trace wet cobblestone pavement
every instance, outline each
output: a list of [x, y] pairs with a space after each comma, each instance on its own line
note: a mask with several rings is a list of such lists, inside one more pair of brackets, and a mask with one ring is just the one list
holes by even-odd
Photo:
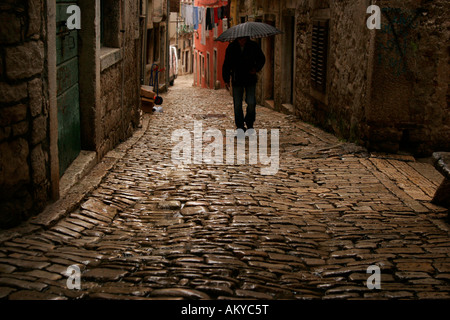
[[[4, 231], [0, 251], [0, 298], [9, 299], [330, 299], [450, 299], [450, 239], [445, 210], [429, 203], [442, 178], [431, 166], [407, 157], [373, 154], [293, 118], [258, 106], [255, 128], [280, 129], [280, 167], [277, 175], [261, 175], [261, 165], [228, 165], [206, 164], [176, 166], [171, 160], [172, 132], [177, 129], [193, 130], [195, 121], [202, 121], [204, 132], [207, 128], [234, 129], [231, 98], [225, 90], [215, 91], [191, 87], [192, 77], [182, 76], [164, 96], [164, 113], [144, 115], [144, 126], [135, 137], [108, 154], [93, 172], [100, 181], [75, 207], [53, 209], [58, 219], [44, 215], [30, 221], [21, 231]], [[67, 267], [78, 264], [82, 272], [80, 291], [67, 288]], [[381, 271], [381, 289], [370, 290], [366, 284], [368, 277], [367, 268], [377, 264]], [[76, 198], [76, 192], [68, 195]]]

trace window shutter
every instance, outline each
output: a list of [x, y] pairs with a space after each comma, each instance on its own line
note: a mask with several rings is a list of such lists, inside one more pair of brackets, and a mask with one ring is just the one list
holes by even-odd
[[323, 93], [327, 92], [326, 91], [327, 67], [328, 43], [328, 30], [329, 20], [313, 20], [312, 45], [311, 70], [311, 84], [314, 89]]

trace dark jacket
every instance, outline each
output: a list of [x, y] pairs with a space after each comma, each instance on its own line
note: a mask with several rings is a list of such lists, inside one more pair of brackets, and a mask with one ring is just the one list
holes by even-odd
[[223, 81], [229, 84], [231, 76], [233, 86], [246, 86], [255, 85], [257, 81], [257, 77], [256, 74], [251, 74], [252, 70], [259, 72], [263, 67], [265, 63], [265, 56], [257, 43], [248, 39], [242, 52], [239, 43], [235, 40], [227, 46], [225, 59], [222, 70]]

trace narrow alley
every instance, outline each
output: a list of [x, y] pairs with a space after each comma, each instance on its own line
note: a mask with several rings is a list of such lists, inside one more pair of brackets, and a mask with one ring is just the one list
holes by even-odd
[[[411, 157], [367, 152], [364, 148], [339, 140], [334, 136], [292, 117], [258, 105], [255, 129], [279, 130], [279, 171], [274, 175], [261, 175], [261, 164], [174, 164], [171, 153], [176, 143], [171, 138], [176, 129], [194, 130], [195, 122], [202, 122], [203, 132], [210, 128], [221, 130], [235, 129], [231, 95], [224, 89], [212, 90], [192, 86], [193, 75], [179, 76], [170, 91], [164, 94], [163, 113], [143, 114], [142, 127], [128, 140], [109, 152], [99, 164], [61, 199], [42, 213], [16, 228], [0, 231], [0, 299], [121, 299], [160, 299], [213, 300], [242, 299], [272, 300], [289, 299], [450, 299], [450, 240], [446, 209], [432, 205], [430, 201], [443, 178], [431, 165]], [[381, 274], [380, 288], [370, 287], [368, 268], [377, 265]], [[69, 289], [69, 269], [80, 269], [79, 288]]]

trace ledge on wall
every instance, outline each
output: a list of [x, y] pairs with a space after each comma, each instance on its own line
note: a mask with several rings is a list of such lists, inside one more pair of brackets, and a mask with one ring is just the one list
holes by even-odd
[[66, 171], [60, 180], [60, 198], [64, 197], [70, 189], [73, 186], [84, 177], [87, 173], [91, 171], [93, 167], [97, 164], [96, 153], [95, 151], [86, 151], [82, 150], [77, 158], [73, 162]]
[[287, 104], [282, 104], [281, 107], [281, 111], [284, 113], [289, 114], [293, 114], [294, 112], [294, 106], [291, 104], [285, 103]]
[[102, 72], [106, 69], [122, 60], [122, 52], [120, 48], [101, 47], [100, 52], [100, 64], [101, 72]]
[[264, 106], [270, 109], [275, 110], [274, 100], [265, 100], [265, 102]]

